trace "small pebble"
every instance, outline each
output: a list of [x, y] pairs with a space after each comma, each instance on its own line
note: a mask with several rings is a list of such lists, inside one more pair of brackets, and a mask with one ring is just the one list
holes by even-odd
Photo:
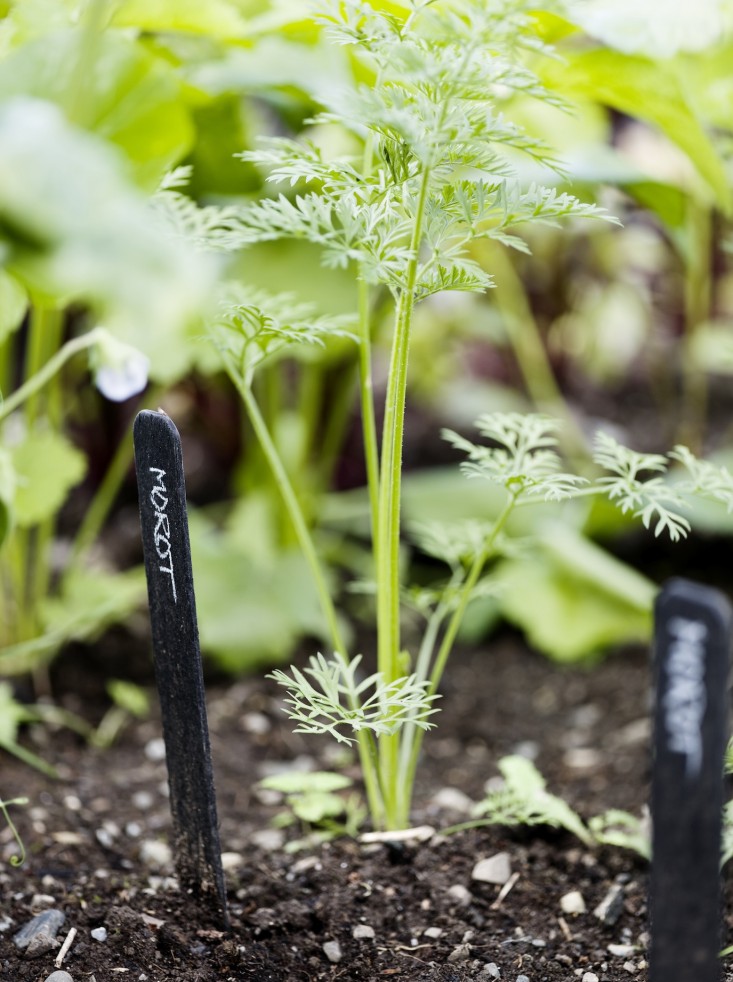
[[473, 880], [499, 885], [505, 884], [509, 879], [511, 875], [511, 868], [510, 857], [507, 852], [501, 852], [493, 856], [479, 861], [474, 867], [471, 875]]
[[242, 717], [240, 724], [243, 730], [253, 735], [261, 736], [266, 734], [271, 730], [272, 726], [270, 721], [267, 716], [262, 713], [253, 711], [246, 714]]
[[448, 956], [447, 961], [450, 963], [462, 962], [469, 959], [471, 951], [471, 946], [468, 944], [459, 944]]
[[166, 756], [165, 745], [163, 738], [156, 738], [149, 741], [144, 748], [145, 757], [152, 762], [159, 762], [164, 760]]
[[582, 894], [578, 891], [572, 891], [560, 897], [560, 905], [563, 913], [568, 914], [577, 915], [585, 913], [587, 908]]
[[322, 945], [324, 953], [331, 964], [338, 964], [342, 959], [343, 955], [340, 945], [338, 941], [328, 941]]
[[598, 976], [594, 973], [590, 972], [586, 972], [582, 977], [581, 982], [599, 982]]
[[353, 928], [352, 935], [355, 940], [375, 940], [375, 931], [371, 926], [364, 924], [362, 925], [358, 925]]
[[244, 858], [239, 852], [223, 852], [221, 855], [221, 859], [222, 867], [225, 872], [237, 869], [244, 865]]
[[32, 909], [38, 909], [38, 910], [52, 907], [56, 901], [54, 897], [48, 894], [34, 894], [31, 900], [30, 905]]
[[168, 844], [161, 840], [146, 840], [141, 843], [140, 850], [140, 859], [146, 865], [154, 869], [159, 869], [170, 864], [172, 859], [172, 853]]
[[473, 898], [471, 892], [464, 886], [460, 884], [455, 884], [448, 889], [448, 895], [457, 903], [461, 906], [468, 906], [471, 902]]
[[493, 962], [487, 964], [481, 974], [486, 976], [490, 978], [500, 978], [501, 974], [499, 967]]
[[633, 945], [619, 944], [609, 944], [606, 949], [613, 955], [617, 957], [623, 957], [627, 958], [635, 953], [635, 949]]
[[154, 797], [149, 791], [141, 790], [133, 793], [131, 800], [132, 803], [135, 808], [141, 811], [145, 811], [151, 808], [154, 802]]
[[435, 808], [444, 811], [454, 812], [461, 815], [468, 815], [472, 810], [474, 803], [465, 793], [458, 789], [450, 787], [444, 787], [437, 792], [430, 800], [430, 804]]
[[253, 831], [250, 838], [251, 843], [264, 850], [270, 852], [275, 852], [283, 847], [285, 840], [285, 834], [283, 830], [275, 828], [264, 828]]
[[603, 757], [601, 753], [594, 748], [584, 747], [575, 747], [567, 750], [563, 756], [563, 761], [564, 765], [570, 768], [581, 770], [593, 769], [599, 767], [603, 761]]
[[423, 933], [424, 936], [433, 939], [438, 939], [443, 934], [443, 930], [441, 928], [433, 926], [425, 929]]
[[71, 975], [65, 971], [58, 970], [60, 971], [54, 971], [51, 975], [46, 978], [45, 982], [74, 982], [74, 981]]
[[93, 939], [99, 942], [106, 942], [108, 934], [106, 928], [102, 927], [98, 927], [91, 930], [90, 934]]
[[521, 975], [517, 976], [516, 982], [530, 982], [529, 978], [525, 975]]

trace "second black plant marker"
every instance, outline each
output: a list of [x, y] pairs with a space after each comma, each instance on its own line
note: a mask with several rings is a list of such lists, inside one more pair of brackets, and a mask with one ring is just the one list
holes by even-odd
[[652, 778], [652, 864], [650, 894], [651, 933], [650, 982], [719, 982], [721, 976], [720, 945], [721, 911], [720, 867], [723, 797], [723, 763], [728, 734], [728, 683], [731, 643], [731, 606], [721, 593], [693, 582], [678, 579], [670, 581], [660, 593], [655, 609], [655, 672], [654, 754]]
[[213, 894], [221, 909], [222, 920], [227, 924], [226, 890], [222, 866], [191, 562], [183, 466], [180, 436], [172, 420], [162, 412], [143, 411], [137, 416], [133, 430], [144, 556], [147, 580], [157, 686], [159, 694], [166, 751], [173, 829], [173, 850], [181, 888], [199, 896]]

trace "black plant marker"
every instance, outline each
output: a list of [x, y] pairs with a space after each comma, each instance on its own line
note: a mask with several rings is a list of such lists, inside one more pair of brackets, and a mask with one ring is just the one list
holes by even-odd
[[178, 431], [168, 416], [161, 412], [143, 411], [136, 418], [133, 431], [144, 553], [152, 631], [156, 680], [159, 694], [166, 751], [173, 829], [173, 851], [181, 887], [197, 895], [208, 895], [213, 889], [227, 923], [226, 892], [222, 866], [203, 682], [190, 551], [181, 443]]
[[654, 756], [652, 782], [653, 857], [650, 892], [651, 933], [650, 982], [719, 982], [722, 969], [719, 957], [721, 916], [720, 869], [723, 796], [723, 761], [728, 732], [728, 688], [731, 642], [731, 606], [722, 594], [693, 582], [677, 579], [667, 583], [657, 599], [655, 614], [655, 677]]

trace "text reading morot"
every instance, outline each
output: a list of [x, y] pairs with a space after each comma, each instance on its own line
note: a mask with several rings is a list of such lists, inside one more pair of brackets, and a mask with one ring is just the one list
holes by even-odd
[[705, 642], [708, 633], [706, 625], [699, 621], [676, 617], [669, 622], [669, 630], [672, 637], [668, 662], [668, 686], [663, 698], [665, 725], [671, 750], [686, 756], [688, 778], [699, 774], [702, 764], [702, 737], [701, 728], [707, 702], [705, 687]]
[[166, 474], [163, 469], [151, 467], [150, 472], [156, 475], [157, 481], [150, 494], [150, 500], [155, 511], [156, 519], [154, 531], [154, 541], [157, 554], [161, 562], [159, 566], [160, 571], [170, 576], [174, 602], [177, 602], [177, 595], [173, 564], [169, 517], [167, 512], [168, 500], [167, 491], [163, 480]]

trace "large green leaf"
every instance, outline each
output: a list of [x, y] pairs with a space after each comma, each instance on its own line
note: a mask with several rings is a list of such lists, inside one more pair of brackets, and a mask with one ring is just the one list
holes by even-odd
[[90, 642], [99, 637], [106, 628], [113, 624], [125, 621], [144, 601], [146, 593], [145, 575], [142, 566], [120, 573], [97, 570], [75, 569], [63, 578], [60, 595], [45, 599], [42, 609], [42, 617], [47, 633], [65, 643], [73, 640]]
[[232, 48], [224, 58], [194, 66], [189, 73], [190, 81], [212, 95], [234, 92], [247, 93], [263, 91], [270, 96], [273, 89], [292, 90], [310, 96], [331, 92], [333, 88], [350, 83], [353, 79], [346, 54], [340, 47], [297, 43], [278, 36], [268, 36], [259, 41], [252, 49]]
[[192, 145], [194, 133], [190, 118], [181, 98], [181, 84], [171, 66], [152, 55], [136, 42], [119, 34], [107, 33], [101, 37], [91, 77], [84, 80], [81, 95], [74, 92], [81, 34], [78, 30], [64, 30], [34, 40], [12, 51], [0, 64], [0, 101], [19, 95], [29, 95], [53, 101], [80, 118], [85, 126], [121, 149], [132, 163], [139, 181], [152, 189], [163, 174], [182, 158]]
[[91, 307], [99, 320], [150, 355], [152, 376], [169, 382], [185, 371], [194, 359], [191, 339], [181, 332], [199, 316], [208, 301], [216, 270], [208, 258], [166, 232], [144, 195], [129, 180], [121, 153], [95, 136], [68, 124], [55, 106], [37, 99], [19, 98], [0, 105], [0, 249], [6, 248], [8, 268], [41, 295], [49, 296], [61, 305], [78, 300]]
[[[307, 635], [327, 638], [327, 631], [309, 567], [298, 549], [278, 550], [265, 517], [258, 525], [253, 519], [263, 514], [257, 502], [246, 501], [239, 504], [224, 529], [220, 530], [201, 512], [193, 511], [190, 515], [190, 531], [202, 649], [226, 670], [239, 673], [283, 660], [291, 654], [298, 640]], [[255, 529], [254, 535], [248, 534], [245, 529]]]
[[15, 522], [22, 527], [32, 526], [54, 515], [65, 501], [70, 489], [82, 480], [86, 471], [86, 457], [62, 435], [54, 432], [32, 432], [22, 442], [11, 450], [12, 463], [16, 475], [13, 508]]
[[595, 49], [577, 54], [568, 54], [562, 62], [545, 61], [539, 68], [545, 82], [568, 96], [590, 99], [631, 116], [644, 120], [655, 126], [687, 154], [701, 176], [712, 191], [719, 206], [726, 211], [730, 210], [732, 198], [729, 183], [719, 154], [688, 100], [684, 85], [674, 67], [642, 57], [603, 49]]
[[[199, 0], [123, 0], [114, 12], [112, 23], [120, 27], [136, 27], [146, 31], [181, 32], [206, 35], [229, 40], [240, 39], [247, 36], [247, 20], [242, 14], [242, 4], [224, 0], [208, 0], [204, 3]], [[254, 11], [261, 5], [255, 2], [247, 4]]]
[[508, 620], [522, 628], [531, 644], [558, 661], [569, 662], [586, 658], [616, 644], [648, 641], [651, 631], [653, 599], [656, 591], [655, 585], [569, 528], [554, 526], [539, 537], [536, 550], [525, 556], [503, 560], [497, 567], [496, 576], [502, 613]]

